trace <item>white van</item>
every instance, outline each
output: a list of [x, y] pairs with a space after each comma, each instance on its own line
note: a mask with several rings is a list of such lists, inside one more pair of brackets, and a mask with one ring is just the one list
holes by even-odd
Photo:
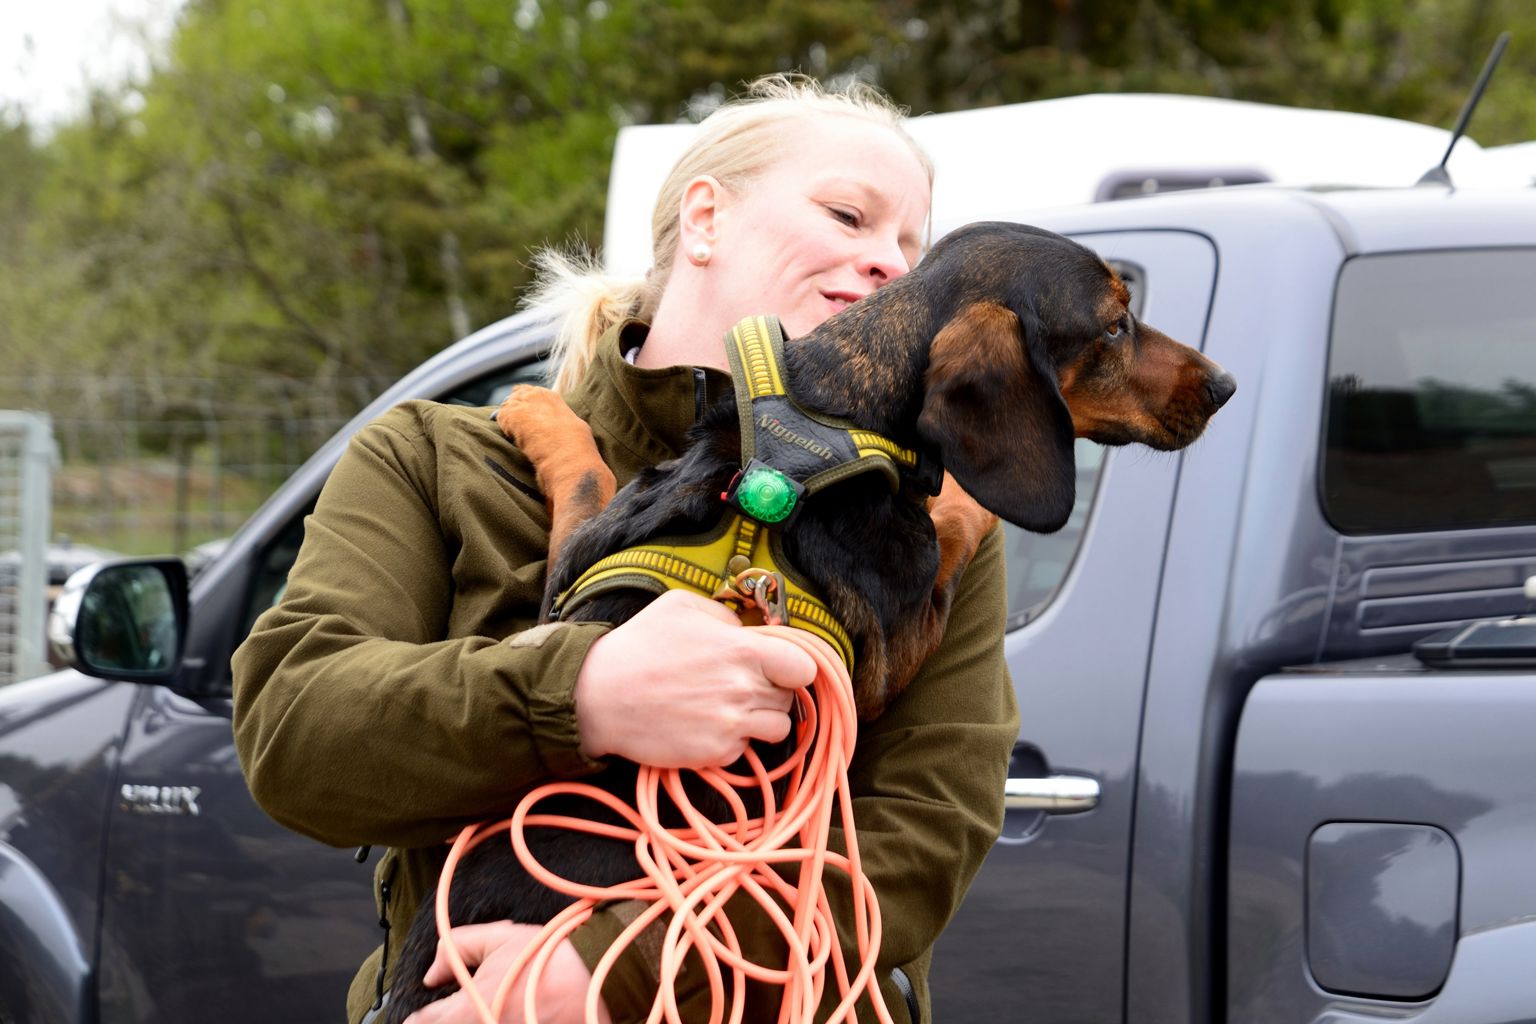
[[[1403, 120], [1347, 112], [1291, 108], [1207, 97], [1129, 94], [1079, 96], [912, 118], [909, 130], [933, 157], [937, 167], [934, 203], [935, 235], [1003, 208], [1047, 208], [1191, 188], [1262, 183], [1317, 186], [1399, 186], [1412, 184], [1446, 154], [1450, 131]], [[650, 266], [650, 211], [661, 182], [695, 131], [692, 124], [632, 126], [619, 132], [612, 166], [604, 237], [605, 265], [615, 273], [640, 274]], [[1527, 186], [1536, 174], [1536, 154], [1505, 146], [1497, 156], [1463, 137], [1449, 168], [1458, 187]]]

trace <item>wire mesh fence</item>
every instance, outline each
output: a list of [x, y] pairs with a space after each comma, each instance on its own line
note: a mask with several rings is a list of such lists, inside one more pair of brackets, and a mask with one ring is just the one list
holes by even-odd
[[46, 670], [44, 627], [48, 582], [46, 553], [49, 525], [49, 481], [54, 457], [47, 415], [0, 410], [0, 685], [28, 678]]
[[311, 453], [389, 382], [367, 378], [344, 378], [321, 384], [277, 378], [248, 378], [0, 376], [0, 407], [48, 410], [61, 459], [52, 484], [52, 537], [122, 554], [185, 553], [201, 544], [230, 535]]

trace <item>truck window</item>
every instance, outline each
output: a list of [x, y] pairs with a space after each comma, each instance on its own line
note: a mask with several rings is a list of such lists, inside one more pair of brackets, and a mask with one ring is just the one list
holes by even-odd
[[1008, 602], [1008, 628], [1013, 629], [1029, 621], [1047, 605], [1066, 576], [1083, 535], [1105, 452], [1103, 446], [1079, 438], [1075, 443], [1076, 471], [1076, 496], [1068, 521], [1059, 531], [1051, 534], [1032, 533], [1010, 524], [1004, 524]]
[[[1076, 496], [1068, 522], [1054, 534], [1033, 533], [1004, 523], [1008, 601], [1007, 627], [1011, 630], [1029, 622], [1048, 604], [1065, 578], [1083, 535], [1106, 450], [1095, 442], [1079, 439], [1075, 443], [1076, 477]], [[1131, 295], [1131, 313], [1140, 318], [1145, 302], [1146, 270], [1141, 264], [1107, 256], [1107, 262], [1121, 277]]]
[[[1076, 441], [1077, 497], [1066, 526], [1052, 535], [1035, 534], [1005, 524], [1009, 629], [1023, 624], [1047, 604], [1068, 572], [1083, 532], [1105, 452], [1101, 446], [1084, 440]], [[281, 596], [302, 537], [302, 514], [262, 551], [236, 643], [242, 640], [257, 617]], [[548, 360], [537, 359], [490, 373], [439, 398], [442, 402], [476, 407], [498, 405], [516, 383], [544, 383]], [[1134, 264], [1113, 262], [1132, 292], [1133, 311], [1140, 311], [1144, 271]]]
[[515, 385], [524, 383], [547, 386], [551, 360], [543, 357], [493, 372], [457, 389], [453, 392], [439, 399], [442, 403], [473, 407], [499, 406]]
[[1325, 439], [1320, 488], [1325, 515], [1343, 533], [1372, 533], [1475, 528], [1536, 522], [1536, 311], [1529, 290], [1536, 277], [1536, 249], [1407, 253], [1362, 257], [1346, 263], [1338, 281], [1329, 357]]
[[[281, 598], [286, 585], [288, 573], [297, 557], [303, 534], [303, 520], [315, 507], [312, 499], [302, 513], [295, 517], [262, 551], [258, 559], [236, 644], [243, 641], [258, 616]], [[517, 383], [544, 384], [548, 358], [540, 358], [495, 370], [438, 398], [442, 403], [475, 407], [498, 405]]]

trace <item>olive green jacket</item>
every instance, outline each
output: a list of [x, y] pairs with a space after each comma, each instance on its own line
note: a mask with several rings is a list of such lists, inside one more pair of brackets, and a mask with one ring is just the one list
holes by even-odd
[[[410, 401], [361, 430], [333, 471], [306, 526], [304, 542], [281, 602], [261, 616], [234, 658], [235, 740], [252, 793], [274, 820], [328, 844], [390, 846], [375, 871], [381, 905], [394, 937], [386, 966], [444, 861], [445, 842], [467, 823], [508, 816], [523, 791], [545, 779], [585, 775], [600, 766], [579, 752], [572, 693], [579, 666], [605, 625], [565, 624], [533, 631], [544, 584], [548, 518], [528, 463], [490, 420], [490, 411]], [[1002, 652], [1005, 603], [1002, 543], [995, 530], [966, 573], [943, 644], [907, 690], [878, 721], [862, 725], [851, 774], [864, 868], [879, 894], [885, 928], [879, 968], [888, 1006], [899, 1021], [906, 1011], [889, 974], [900, 965], [926, 1011], [929, 952], [1001, 829], [1003, 780], [1019, 720]], [[676, 456], [699, 409], [730, 387], [727, 375], [683, 367], [644, 371], [624, 362], [620, 348], [643, 337], [643, 324], [604, 337], [595, 364], [569, 403], [591, 424], [601, 452], [622, 485], [642, 468]], [[657, 987], [654, 947], [642, 941], [620, 960], [603, 993], [616, 1021], [644, 1020]], [[590, 967], [636, 912], [620, 902], [603, 908], [572, 939]], [[783, 948], [756, 908], [743, 903], [731, 915], [749, 956], [782, 962]], [[373, 1002], [381, 950], [361, 968], [347, 999], [348, 1019], [356, 1023]], [[707, 1019], [708, 990], [700, 969], [689, 969], [677, 985], [686, 1019]], [[754, 992], [747, 1019], [772, 1018], [773, 999]], [[848, 889], [832, 884], [831, 899], [847, 922]]]

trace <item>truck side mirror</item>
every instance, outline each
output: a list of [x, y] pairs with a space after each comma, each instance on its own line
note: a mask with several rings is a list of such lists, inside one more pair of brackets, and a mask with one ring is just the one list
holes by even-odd
[[55, 657], [89, 676], [166, 685], [173, 679], [180, 663], [188, 618], [188, 589], [186, 568], [178, 558], [113, 560], [97, 563], [75, 572], [66, 582], [49, 616], [47, 634]]

